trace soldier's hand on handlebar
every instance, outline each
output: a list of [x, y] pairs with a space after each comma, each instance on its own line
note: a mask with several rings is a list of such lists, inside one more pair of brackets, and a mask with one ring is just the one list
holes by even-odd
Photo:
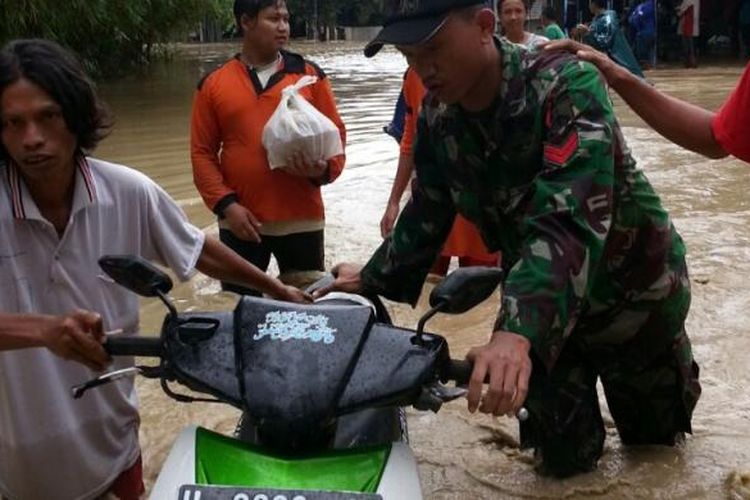
[[[498, 331], [493, 334], [492, 340], [484, 346], [473, 348], [466, 357], [474, 364], [467, 397], [469, 410], [473, 414], [478, 408], [481, 413], [492, 414], [496, 416], [505, 415], [513, 416], [520, 410], [527, 397], [532, 365], [529, 355], [530, 343], [525, 337], [509, 332]], [[483, 383], [489, 374], [489, 388], [483, 396]]]
[[313, 294], [314, 299], [321, 297], [331, 292], [336, 291], [351, 293], [357, 293], [361, 292], [362, 286], [360, 274], [362, 267], [354, 264], [343, 263], [335, 266], [331, 271], [335, 278], [334, 282], [327, 286], [322, 287], [316, 290]]
[[55, 354], [65, 359], [73, 360], [83, 364], [96, 371], [103, 371], [109, 363], [110, 359], [103, 347], [105, 336], [103, 329], [101, 315], [88, 311], [78, 310], [64, 317], [55, 317], [50, 320], [47, 326], [41, 330], [42, 344]]

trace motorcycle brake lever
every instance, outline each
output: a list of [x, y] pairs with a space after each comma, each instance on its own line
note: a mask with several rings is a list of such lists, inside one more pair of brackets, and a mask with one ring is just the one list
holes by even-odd
[[455, 387], [445, 386], [441, 384], [437, 383], [429, 387], [430, 392], [434, 395], [440, 399], [445, 402], [450, 402], [463, 397], [469, 392], [465, 387]]
[[[439, 383], [435, 383], [428, 388], [431, 395], [442, 402], [450, 402], [468, 395], [468, 389], [463, 386], [459, 386], [453, 387], [445, 386]], [[528, 420], [529, 416], [529, 412], [525, 407], [521, 407], [515, 415], [517, 419], [521, 422]]]
[[413, 405], [417, 410], [438, 412], [444, 403], [458, 399], [464, 396], [468, 392], [465, 388], [457, 387], [448, 387], [437, 382], [428, 386], [424, 386], [418, 399]]
[[110, 372], [97, 377], [84, 383], [72, 387], [72, 395], [74, 399], [80, 399], [88, 390], [117, 380], [142, 373], [142, 368], [136, 366]]

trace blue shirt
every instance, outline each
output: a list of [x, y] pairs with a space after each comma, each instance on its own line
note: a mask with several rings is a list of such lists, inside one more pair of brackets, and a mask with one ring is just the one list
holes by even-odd
[[656, 31], [656, 20], [653, 0], [647, 0], [637, 6], [633, 11], [629, 19], [629, 23], [635, 30], [638, 35], [654, 35]]

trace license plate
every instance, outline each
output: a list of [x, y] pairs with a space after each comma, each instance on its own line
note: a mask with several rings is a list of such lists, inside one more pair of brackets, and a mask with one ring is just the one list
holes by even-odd
[[288, 490], [245, 488], [187, 485], [181, 487], [178, 500], [383, 500], [380, 494], [360, 493], [351, 493], [316, 491]]

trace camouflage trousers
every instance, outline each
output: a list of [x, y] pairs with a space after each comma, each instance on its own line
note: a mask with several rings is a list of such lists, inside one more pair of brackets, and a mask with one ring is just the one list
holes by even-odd
[[603, 450], [605, 431], [596, 388], [597, 381], [601, 380], [609, 409], [624, 445], [672, 445], [687, 432], [691, 432], [691, 416], [701, 391], [698, 379], [699, 369], [693, 358], [689, 341], [683, 326], [689, 300], [689, 289], [674, 300], [684, 302], [681, 313], [674, 314], [674, 303], [665, 305], [672, 312], [665, 314], [663, 308], [652, 313], [628, 341], [609, 343], [596, 338], [596, 333], [573, 332], [553, 369], [548, 373], [541, 361], [532, 358], [534, 364], [526, 406], [531, 417], [521, 424], [521, 445], [525, 448], [535, 448], [538, 460], [538, 472], [545, 475], [565, 477], [595, 469]]

